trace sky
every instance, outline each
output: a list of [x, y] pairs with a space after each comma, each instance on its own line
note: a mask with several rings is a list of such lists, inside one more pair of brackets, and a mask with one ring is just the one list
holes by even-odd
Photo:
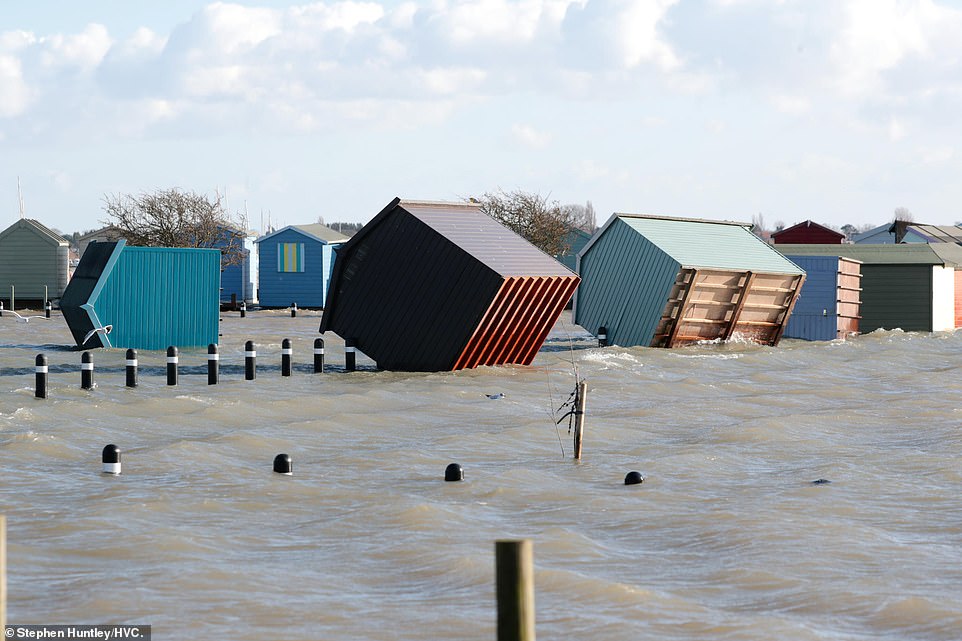
[[105, 198], [176, 188], [222, 197], [232, 216], [256, 230], [322, 221], [367, 222], [394, 198], [455, 201], [499, 190], [524, 190], [564, 204], [592, 202], [600, 224], [614, 212], [641, 213], [790, 225], [808, 219], [831, 225], [877, 226], [891, 220], [896, 207], [908, 208], [917, 222], [949, 225], [962, 218], [962, 0], [456, 0], [289, 2], [278, 1], [133, 3], [126, 0], [0, 0], [0, 230], [20, 218], [20, 193], [26, 216], [66, 233], [103, 226]]

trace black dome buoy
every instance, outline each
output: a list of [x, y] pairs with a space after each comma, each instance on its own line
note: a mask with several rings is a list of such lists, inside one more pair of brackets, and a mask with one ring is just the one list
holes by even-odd
[[457, 463], [450, 463], [445, 470], [445, 481], [449, 482], [456, 481], [462, 481], [464, 477], [463, 469], [461, 465]]
[[630, 471], [626, 476], [624, 481], [625, 485], [630, 485], [639, 484], [643, 483], [644, 479], [640, 472], [636, 471]]
[[109, 444], [103, 448], [102, 454], [103, 472], [107, 474], [121, 474], [121, 450], [114, 444]]
[[273, 465], [273, 472], [281, 474], [292, 475], [292, 461], [291, 456], [285, 453], [281, 453], [275, 457]]
[[818, 479], [810, 482], [813, 485], [821, 485], [830, 484], [831, 482], [830, 480], [822, 478]]

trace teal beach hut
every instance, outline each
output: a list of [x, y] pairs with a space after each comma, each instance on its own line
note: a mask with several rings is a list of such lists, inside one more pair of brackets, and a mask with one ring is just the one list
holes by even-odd
[[578, 269], [582, 281], [575, 295], [574, 321], [591, 332], [605, 326], [610, 344], [624, 346], [676, 347], [703, 341], [738, 339], [769, 345], [778, 344], [805, 277], [805, 272], [752, 233], [746, 223], [615, 213], [579, 254]]
[[[96, 242], [89, 245], [61, 299], [61, 310], [77, 346], [82, 348], [109, 347], [161, 350], [169, 346], [186, 347], [204, 347], [218, 341], [219, 319], [220, 251], [213, 249], [146, 247], [131, 247], [122, 240], [114, 242]], [[109, 335], [104, 331], [89, 333], [108, 326], [112, 327]]]

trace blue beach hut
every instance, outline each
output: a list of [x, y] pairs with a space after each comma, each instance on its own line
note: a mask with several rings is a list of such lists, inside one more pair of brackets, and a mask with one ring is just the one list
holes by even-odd
[[232, 242], [239, 247], [239, 256], [230, 264], [222, 265], [220, 299], [222, 303], [234, 301], [252, 303], [256, 301], [257, 280], [258, 276], [256, 245], [256, 236], [251, 235], [237, 229], [225, 228], [223, 234], [223, 240], [214, 247], [225, 248]]
[[289, 226], [257, 239], [259, 280], [258, 303], [265, 307], [286, 307], [296, 302], [300, 307], [323, 308], [334, 264], [334, 248], [347, 241], [347, 237], [321, 224]]
[[785, 330], [784, 337], [808, 340], [828, 340], [843, 339], [859, 333], [861, 293], [861, 261], [839, 256], [812, 256], [788, 254], [787, 258], [805, 270], [806, 281]]
[[[61, 299], [61, 310], [78, 348], [115, 347], [156, 350], [170, 346], [187, 347], [202, 347], [218, 342], [219, 318], [220, 252], [216, 249], [133, 247], [121, 240], [114, 242], [96, 242], [89, 245]], [[96, 333], [88, 337], [90, 331], [110, 325], [110, 334]]]

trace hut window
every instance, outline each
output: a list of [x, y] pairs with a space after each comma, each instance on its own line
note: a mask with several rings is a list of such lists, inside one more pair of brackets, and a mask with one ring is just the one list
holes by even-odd
[[278, 243], [278, 272], [304, 272], [304, 243]]

